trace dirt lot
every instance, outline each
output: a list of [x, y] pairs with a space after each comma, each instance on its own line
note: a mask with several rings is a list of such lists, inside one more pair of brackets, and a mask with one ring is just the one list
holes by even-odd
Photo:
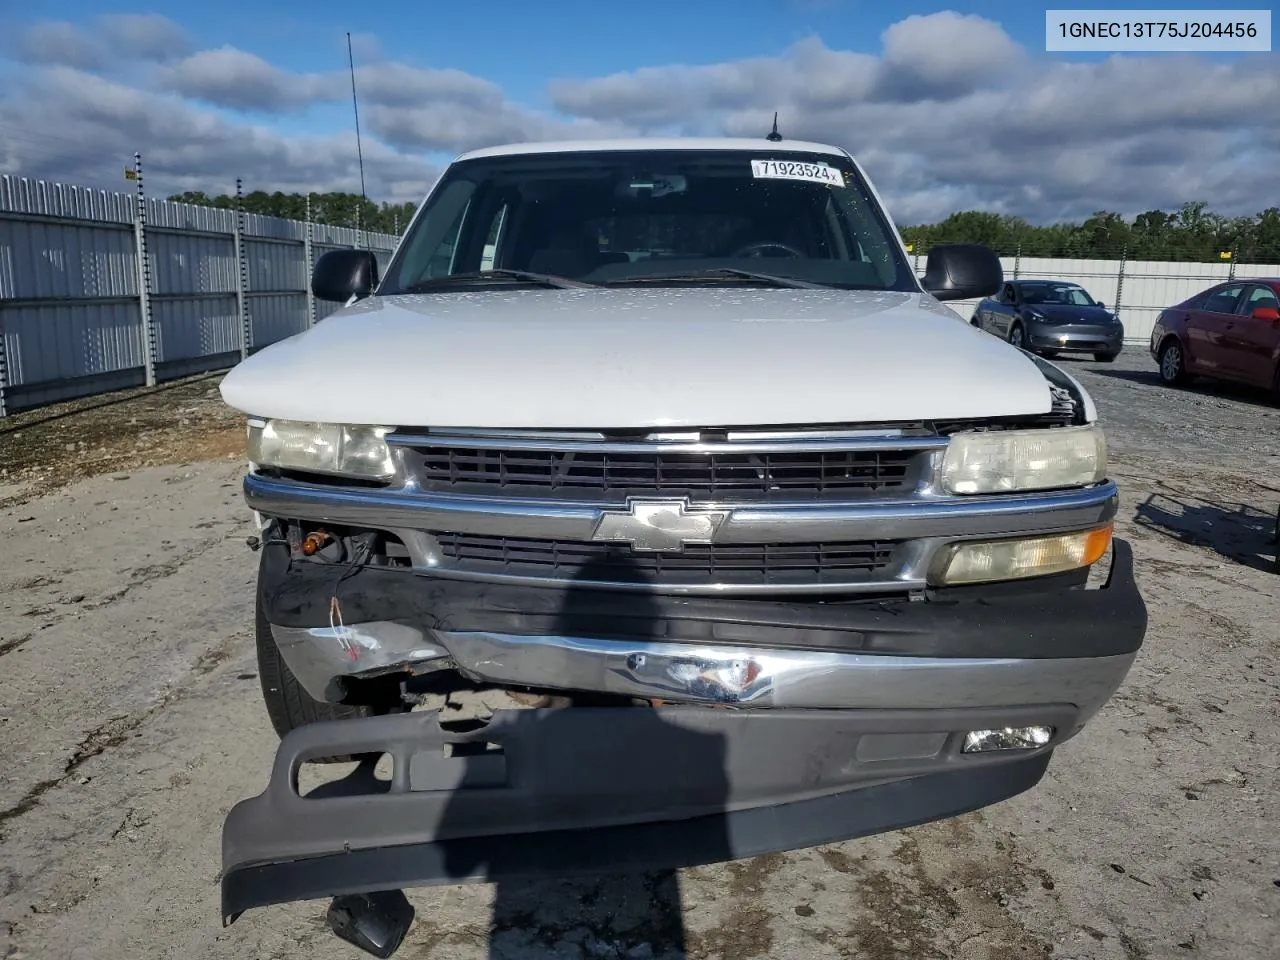
[[[975, 814], [873, 839], [680, 873], [678, 878], [631, 877], [513, 887], [463, 886], [411, 892], [419, 918], [399, 956], [410, 958], [848, 958], [1070, 958], [1252, 960], [1275, 957], [1280, 937], [1280, 680], [1280, 576], [1267, 569], [1275, 547], [1268, 545], [1280, 487], [1280, 411], [1258, 395], [1227, 389], [1164, 390], [1144, 354], [1134, 348], [1116, 364], [1071, 363], [1099, 400], [1123, 494], [1121, 533], [1134, 543], [1152, 617], [1148, 642], [1123, 690], [1084, 733], [1059, 751], [1043, 784], [1023, 796]], [[218, 924], [219, 831], [227, 808], [262, 788], [275, 742], [260, 701], [250, 630], [254, 556], [243, 545], [250, 530], [239, 494], [241, 427], [217, 402], [215, 377], [0, 420], [0, 942], [0, 958], [265, 958], [321, 960], [356, 955], [324, 930], [322, 902], [253, 911], [226, 931]]]

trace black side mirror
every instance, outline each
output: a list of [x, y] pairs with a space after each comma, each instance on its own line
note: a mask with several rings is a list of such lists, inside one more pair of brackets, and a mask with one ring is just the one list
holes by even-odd
[[378, 282], [378, 270], [376, 258], [372, 252], [366, 250], [342, 249], [327, 252], [320, 257], [314, 268], [311, 284], [314, 296], [322, 300], [344, 303], [353, 297], [362, 298], [370, 295]]
[[1101, 301], [1097, 301], [1096, 304], [1100, 309], [1105, 309], [1105, 303]]
[[986, 246], [967, 244], [947, 244], [934, 247], [929, 251], [922, 284], [927, 291], [939, 300], [958, 300], [990, 296], [1000, 290], [1004, 282], [1003, 269], [998, 257]]

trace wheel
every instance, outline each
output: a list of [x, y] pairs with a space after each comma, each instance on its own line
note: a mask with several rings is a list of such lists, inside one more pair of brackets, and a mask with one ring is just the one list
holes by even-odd
[[1093, 354], [1095, 361], [1099, 362], [1108, 363], [1114, 362], [1118, 355], [1117, 353], [1105, 352], [1097, 352]]
[[1057, 359], [1060, 355], [1060, 351], [1056, 350], [1045, 350], [1042, 355], [1047, 359]]
[[1012, 345], [1018, 348], [1025, 348], [1025, 335], [1023, 327], [1020, 323], [1015, 323], [1010, 329], [1008, 341]]
[[1162, 347], [1159, 354], [1159, 373], [1161, 381], [1167, 385], [1174, 386], [1185, 384], [1188, 379], [1185, 369], [1185, 364], [1180, 342], [1171, 337]]
[[[314, 700], [306, 691], [292, 673], [279, 652], [259, 596], [256, 605], [256, 642], [261, 688], [268, 715], [277, 735], [282, 737], [290, 731], [306, 724], [333, 720], [356, 719], [389, 713], [403, 708], [399, 702], [387, 702], [377, 706], [340, 704]], [[314, 762], [344, 762], [359, 758], [350, 756], [318, 757]]]

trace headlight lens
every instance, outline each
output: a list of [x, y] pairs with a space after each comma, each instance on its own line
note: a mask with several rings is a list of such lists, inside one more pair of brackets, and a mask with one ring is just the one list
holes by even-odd
[[1086, 486], [1106, 479], [1107, 451], [1103, 430], [1092, 424], [1087, 426], [1026, 430], [961, 432], [952, 436], [941, 467], [941, 482], [946, 491], [953, 494], [979, 494]]
[[248, 459], [260, 465], [310, 472], [373, 479], [388, 479], [395, 475], [395, 466], [385, 437], [393, 428], [381, 426], [347, 425], [281, 420], [251, 420], [248, 426]]
[[1111, 543], [1113, 527], [1109, 526], [1068, 534], [1024, 539], [959, 543], [947, 548], [940, 557], [933, 582], [948, 585], [967, 584], [1020, 579], [1067, 572], [1094, 564], [1104, 556]]

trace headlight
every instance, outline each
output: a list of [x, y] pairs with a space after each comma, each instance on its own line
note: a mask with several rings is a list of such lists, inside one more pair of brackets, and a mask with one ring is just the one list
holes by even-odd
[[388, 479], [395, 474], [395, 466], [385, 437], [393, 428], [381, 426], [346, 425], [280, 420], [250, 420], [248, 427], [248, 460], [261, 465], [308, 472], [374, 479]]
[[1028, 318], [1035, 321], [1044, 321], [1048, 319], [1044, 314], [1036, 310], [1033, 309], [1028, 311]]
[[961, 432], [951, 437], [941, 468], [941, 484], [951, 494], [977, 494], [1079, 487], [1101, 482], [1106, 477], [1107, 453], [1104, 433], [1095, 425], [1026, 430]]
[[1112, 540], [1112, 526], [1067, 534], [1022, 539], [960, 543], [951, 545], [938, 556], [932, 581], [945, 585], [968, 584], [1029, 578], [1067, 572], [1092, 565], [1104, 556]]

